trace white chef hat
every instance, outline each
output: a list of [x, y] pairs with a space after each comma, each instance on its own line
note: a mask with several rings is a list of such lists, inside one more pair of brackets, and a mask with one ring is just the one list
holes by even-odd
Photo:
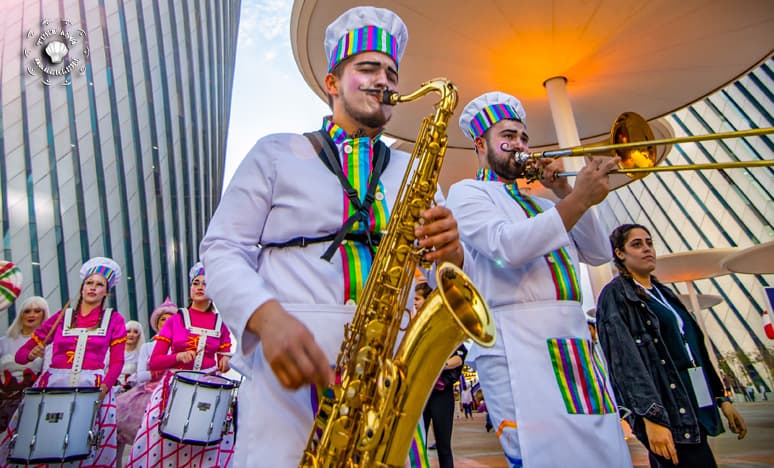
[[203, 262], [197, 262], [189, 271], [189, 283], [192, 283], [194, 279], [198, 276], [206, 274], [205, 273], [204, 267], [202, 263]]
[[395, 62], [397, 66], [404, 53], [408, 37], [407, 28], [399, 16], [387, 9], [361, 6], [348, 10], [331, 23], [326, 30], [324, 43], [329, 73], [337, 65], [348, 57], [362, 52], [373, 51], [381, 52], [391, 57]]
[[463, 110], [459, 120], [460, 128], [465, 135], [471, 139], [481, 136], [491, 127], [501, 120], [508, 119], [517, 120], [521, 122], [526, 126], [526, 113], [520, 101], [516, 98], [508, 94], [497, 91], [484, 94], [474, 99], [467, 104]]
[[590, 308], [589, 310], [585, 311], [584, 315], [588, 324], [596, 325], [597, 322], [596, 317], [596, 308]]
[[111, 289], [116, 285], [121, 278], [122, 274], [120, 266], [112, 259], [105, 257], [94, 257], [85, 262], [80, 269], [80, 278], [83, 280], [94, 274], [98, 274], [104, 277], [108, 284], [108, 288]]

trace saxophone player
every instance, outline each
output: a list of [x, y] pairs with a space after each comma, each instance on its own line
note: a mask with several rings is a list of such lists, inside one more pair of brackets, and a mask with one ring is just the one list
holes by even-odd
[[602, 366], [594, 357], [580, 297], [578, 261], [599, 265], [610, 261], [606, 232], [591, 207], [602, 201], [609, 191], [607, 173], [616, 166], [616, 158], [590, 160], [580, 173], [573, 188], [553, 174], [562, 171], [561, 161], [541, 161], [545, 175], [541, 182], [560, 200], [556, 202], [520, 193], [516, 181], [526, 168], [511, 153], [529, 151], [526, 113], [519, 99], [504, 93], [491, 91], [473, 100], [464, 108], [459, 120], [462, 132], [472, 140], [479, 165], [476, 179], [460, 181], [449, 190], [449, 206], [459, 218], [460, 237], [477, 265], [474, 278], [493, 313], [498, 339], [493, 348], [485, 349], [474, 345], [467, 358], [475, 362], [491, 418], [510, 466], [547, 467], [631, 467], [629, 453], [620, 428], [611, 389]]
[[[334, 379], [331, 368], [343, 338], [344, 324], [350, 321], [369, 272], [373, 253], [389, 216], [409, 161], [409, 154], [387, 148], [379, 139], [392, 114], [392, 107], [382, 103], [382, 91], [397, 88], [399, 63], [405, 49], [408, 35], [405, 24], [395, 13], [381, 8], [359, 7], [346, 11], [327, 28], [324, 43], [329, 66], [324, 81], [333, 115], [324, 117], [319, 131], [308, 134], [274, 134], [260, 139], [240, 164], [212, 219], [199, 249], [208, 274], [208, 289], [229, 327], [237, 333], [239, 346], [231, 365], [247, 377], [241, 388], [239, 428], [235, 456], [235, 466], [296, 467], [305, 446], [315, 415], [318, 389], [322, 389]], [[420, 246], [428, 249], [424, 259], [463, 265], [464, 251], [458, 237], [456, 220], [438, 195], [437, 204], [423, 213], [424, 224], [414, 230]]]

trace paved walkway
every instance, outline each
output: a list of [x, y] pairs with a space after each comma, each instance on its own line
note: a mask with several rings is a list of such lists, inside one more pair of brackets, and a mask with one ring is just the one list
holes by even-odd
[[[734, 403], [748, 424], [748, 436], [739, 442], [734, 434], [727, 432], [716, 438], [710, 438], [710, 444], [721, 468], [757, 468], [774, 466], [774, 401], [766, 401], [752, 403], [740, 402]], [[473, 419], [455, 418], [453, 440], [453, 447], [455, 458], [455, 468], [466, 468], [479, 467], [502, 468], [507, 467], [494, 432], [487, 433], [484, 427], [485, 415], [476, 413]], [[629, 445], [635, 467], [648, 467], [647, 451], [637, 440], [631, 439]], [[434, 451], [430, 451], [432, 468], [438, 466]]]

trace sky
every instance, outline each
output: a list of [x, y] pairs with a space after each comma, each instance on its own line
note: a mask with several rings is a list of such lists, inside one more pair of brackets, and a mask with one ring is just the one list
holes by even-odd
[[314, 94], [302, 77], [293, 57], [290, 41], [290, 17], [293, 0], [242, 0], [234, 83], [233, 87], [224, 176], [224, 190], [241, 161], [257, 140], [266, 135], [279, 132], [292, 132], [299, 133], [315, 130], [321, 125], [323, 116], [330, 113], [327, 104]]

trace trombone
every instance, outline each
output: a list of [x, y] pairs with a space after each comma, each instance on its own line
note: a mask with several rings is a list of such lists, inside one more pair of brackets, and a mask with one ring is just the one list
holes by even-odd
[[[517, 151], [508, 147], [507, 143], [501, 144], [501, 150], [512, 153], [518, 162], [526, 164], [524, 175], [529, 183], [541, 179], [543, 170], [535, 164], [538, 159], [580, 156], [600, 153], [620, 157], [619, 169], [610, 172], [610, 174], [623, 173], [633, 179], [638, 179], [652, 172], [665, 172], [710, 169], [742, 168], [774, 166], [774, 159], [763, 160], [697, 164], [656, 167], [658, 155], [655, 147], [661, 145], [757, 136], [774, 133], [774, 127], [770, 127], [703, 135], [655, 139], [653, 131], [642, 116], [633, 112], [625, 112], [618, 117], [611, 128], [609, 139], [601, 143], [564, 149], [527, 153]], [[557, 177], [577, 176], [577, 171], [556, 173]]]

